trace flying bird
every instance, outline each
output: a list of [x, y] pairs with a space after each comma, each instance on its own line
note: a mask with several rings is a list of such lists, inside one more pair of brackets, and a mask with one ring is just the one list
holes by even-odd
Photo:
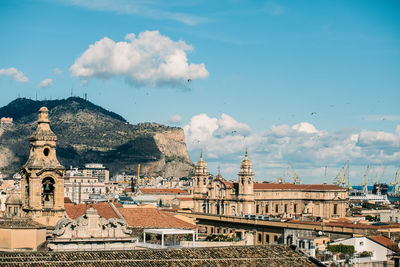
[[316, 115], [317, 113], [316, 112], [312, 112], [311, 115]]

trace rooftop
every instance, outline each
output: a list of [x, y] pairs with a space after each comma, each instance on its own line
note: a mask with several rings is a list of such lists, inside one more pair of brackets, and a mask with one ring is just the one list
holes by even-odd
[[227, 266], [231, 267], [236, 266], [299, 266], [303, 267], [310, 266], [316, 266], [308, 258], [291, 249], [287, 246], [281, 245], [272, 245], [268, 246], [224, 247], [214, 248], [196, 248], [174, 249], [152, 250], [109, 251], [98, 251], [86, 252], [82, 251], [74, 252], [0, 252], [0, 261], [3, 266], [21, 266], [25, 267], [36, 266], [116, 266], [120, 267], [125, 266], [212, 266]]
[[400, 252], [400, 249], [398, 245], [398, 242], [393, 241], [389, 238], [382, 235], [378, 235], [380, 236], [369, 236], [368, 238], [374, 241], [391, 250], [396, 252]]
[[1, 218], [0, 221], [0, 228], [21, 228], [25, 229], [40, 228], [44, 228], [47, 227], [36, 222], [29, 219], [11, 219]]
[[91, 207], [93, 207], [98, 213], [98, 215], [106, 219], [113, 218], [119, 218], [117, 214], [114, 211], [109, 203], [97, 203], [86, 205], [88, 204], [81, 204], [65, 203], [65, 209], [67, 214], [69, 218], [74, 220], [84, 215], [85, 211]]
[[124, 218], [130, 227], [141, 228], [172, 228], [187, 229], [191, 229], [195, 228], [195, 225], [184, 221], [177, 218], [171, 214], [159, 210], [155, 207], [145, 206], [146, 207], [124, 208], [117, 208], [119, 212]]
[[140, 188], [139, 191], [140, 191], [144, 194], [189, 194], [189, 192], [185, 190], [176, 188]]
[[256, 190], [289, 190], [310, 191], [331, 191], [329, 190], [336, 191], [343, 191], [347, 190], [337, 185], [319, 184], [301, 184], [281, 183], [255, 183], [253, 187], [255, 191]]

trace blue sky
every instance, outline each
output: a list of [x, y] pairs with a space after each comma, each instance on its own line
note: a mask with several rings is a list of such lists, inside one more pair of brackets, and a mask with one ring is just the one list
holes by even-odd
[[287, 161], [291, 162], [305, 184], [321, 181], [326, 164], [328, 168], [328, 179], [334, 177], [346, 160], [350, 161], [350, 173], [353, 184], [359, 184], [368, 163], [377, 166], [383, 161], [385, 169], [382, 181], [390, 181], [400, 162], [400, 83], [400, 5], [399, 1], [205, 1], [144, 1], [112, 0], [8, 1], [0, 1], [0, 106], [6, 105], [18, 96], [42, 99], [66, 98], [72, 94], [80, 96], [87, 92], [90, 101], [120, 114], [132, 123], [151, 121], [184, 127], [191, 158], [196, 162], [202, 149], [211, 172], [215, 173], [220, 165], [222, 174], [229, 179], [235, 179], [244, 150], [248, 148], [257, 180], [274, 179], [287, 173]]

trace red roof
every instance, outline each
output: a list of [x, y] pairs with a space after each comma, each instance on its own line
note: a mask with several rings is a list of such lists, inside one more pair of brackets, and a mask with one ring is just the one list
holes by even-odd
[[138, 207], [136, 208], [118, 208], [118, 210], [122, 216], [123, 216], [130, 227], [141, 228], [175, 228], [192, 229], [196, 227], [194, 224], [191, 224], [179, 219], [168, 213], [159, 211], [156, 207]]
[[226, 188], [233, 188], [233, 184], [235, 184], [233, 182], [229, 182], [225, 180], [221, 179], [220, 181], [224, 184]]
[[76, 204], [66, 203], [64, 204], [66, 212], [69, 218], [74, 220], [81, 216], [83, 216], [86, 210], [92, 207], [97, 210], [99, 216], [100, 216], [106, 219], [113, 218], [119, 218], [112, 208], [109, 203], [98, 203], [86, 205], [87, 204]]
[[191, 201], [194, 199], [191, 197], [179, 197], [177, 198], [181, 201]]
[[254, 190], [290, 190], [311, 191], [322, 191], [329, 190], [342, 191], [346, 189], [336, 185], [318, 184], [300, 184], [280, 183], [255, 183], [253, 186]]
[[[357, 223], [357, 224], [341, 222], [325, 222], [324, 225], [326, 226], [330, 226], [335, 227], [333, 226], [344, 227], [352, 228], [369, 229], [381, 229], [396, 228], [400, 228], [400, 224], [390, 223], [392, 224], [379, 225], [367, 224]], [[294, 220], [290, 220], [287, 222], [291, 223], [306, 224], [317, 225], [321, 225], [321, 222], [306, 221]]]
[[176, 188], [140, 188], [139, 190], [144, 194], [189, 194], [189, 192], [185, 190]]
[[380, 236], [373, 236], [367, 237], [370, 239], [393, 251], [398, 252], [400, 251], [399, 247], [397, 242], [393, 241], [389, 238], [382, 235], [378, 235]]
[[64, 197], [64, 203], [73, 203], [69, 197]]

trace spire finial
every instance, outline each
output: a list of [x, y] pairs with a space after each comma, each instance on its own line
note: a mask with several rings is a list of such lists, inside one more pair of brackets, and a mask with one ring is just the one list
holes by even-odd
[[245, 153], [245, 157], [247, 160], [248, 156], [248, 149], [246, 149]]
[[203, 152], [201, 151], [200, 159], [203, 159]]

